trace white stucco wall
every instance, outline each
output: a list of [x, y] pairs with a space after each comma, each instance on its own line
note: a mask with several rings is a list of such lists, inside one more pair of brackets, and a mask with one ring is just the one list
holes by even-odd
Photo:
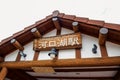
[[[81, 57], [84, 58], [94, 58], [101, 57], [101, 53], [100, 49], [98, 45], [98, 38], [96, 38], [83, 34], [82, 35], [82, 42]], [[106, 44], [108, 55], [108, 56], [112, 57], [113, 56], [120, 56], [120, 45], [115, 44], [110, 42], [107, 42]], [[58, 59], [74, 59], [75, 57], [75, 49], [68, 49], [66, 50], [59, 50], [59, 54]], [[33, 48], [33, 42], [31, 42], [24, 46], [24, 49], [25, 47], [24, 53], [28, 55], [27, 56], [26, 59], [24, 59], [22, 56], [21, 61], [25, 60], [30, 61], [33, 60], [34, 53]], [[51, 51], [40, 51], [40, 53], [38, 59], [39, 60], [51, 60], [51, 59], [48, 55], [48, 53]], [[18, 53], [18, 50], [15, 51], [5, 57], [5, 61], [15, 61]], [[69, 29], [62, 28], [61, 35], [73, 33], [75, 33], [71, 30], [67, 30]], [[48, 33], [43, 36], [44, 37], [56, 36], [56, 29], [54, 29], [54, 30]], [[97, 51], [97, 53], [95, 54], [92, 53], [93, 44], [96, 44], [98, 48]]]

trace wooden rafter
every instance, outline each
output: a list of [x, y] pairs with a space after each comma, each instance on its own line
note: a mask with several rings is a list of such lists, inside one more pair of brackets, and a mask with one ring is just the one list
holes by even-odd
[[20, 68], [35, 67], [33, 66], [39, 67], [37, 66], [44, 67], [72, 67], [85, 66], [83, 67], [87, 66], [85, 67], [92, 66], [116, 66], [120, 65], [120, 57], [110, 57], [108, 58], [91, 58], [77, 59], [63, 59], [54, 61], [50, 60], [46, 60], [34, 61], [28, 61], [14, 62], [6, 62], [0, 63], [0, 67], [16, 68]]
[[7, 68], [5, 67], [3, 67], [0, 73], [0, 80], [4, 80], [7, 74]]

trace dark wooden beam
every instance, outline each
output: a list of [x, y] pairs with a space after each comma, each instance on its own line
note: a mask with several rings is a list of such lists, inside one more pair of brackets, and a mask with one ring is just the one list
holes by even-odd
[[40, 50], [39, 52], [35, 51], [33, 59], [35, 61], [37, 61], [40, 53]]
[[80, 67], [85, 66], [83, 67], [87, 66], [85, 67], [92, 66], [116, 66], [120, 65], [120, 57], [111, 57], [107, 58], [92, 58], [78, 59], [63, 59], [57, 60], [54, 62], [51, 60], [46, 60], [32, 61], [27, 61], [15, 62], [11, 62], [7, 61], [9, 62], [4, 62], [0, 63], [0, 67], [17, 68], [15, 69], [23, 68], [32, 67], [36, 66], [34, 67], [78, 67], [79, 66]]
[[36, 29], [38, 28], [34, 28], [32, 29], [31, 30], [32, 34], [37, 38], [40, 38], [42, 36], [38, 30]]
[[16, 61], [20, 61], [21, 57], [20, 52], [18, 52], [16, 59]]
[[3, 67], [0, 73], [0, 80], [4, 80], [7, 74], [7, 72], [8, 72], [6, 67]]
[[24, 48], [16, 39], [12, 39], [11, 41], [11, 45], [12, 44], [18, 49], [21, 51], [25, 50], [24, 49]]
[[115, 74], [114, 79], [115, 80], [120, 80], [120, 70], [117, 70], [119, 71]]
[[99, 32], [99, 44], [101, 45], [105, 45], [105, 44], [107, 37], [108, 29], [106, 28], [101, 28]]
[[81, 49], [80, 48], [76, 48], [75, 51], [76, 55], [76, 59], [82, 58], [81, 57]]
[[52, 20], [57, 30], [60, 30], [61, 28], [59, 21], [57, 17], [53, 18], [52, 19]]
[[[32, 76], [28, 74], [24, 71], [22, 70], [20, 70], [16, 69], [18, 70], [15, 69], [13, 70], [9, 70], [8, 78], [12, 79], [13, 80], [22, 80], [20, 79], [25, 80], [38, 80]], [[11, 74], [12, 74], [12, 75], [11, 76]], [[15, 77], [15, 78], [14, 79], [14, 77]]]
[[106, 49], [106, 45], [102, 46], [101, 44], [100, 46], [101, 54], [102, 58], [107, 58], [108, 56], [107, 50]]
[[74, 32], [79, 32], [79, 29], [78, 22], [73, 22], [72, 24]]

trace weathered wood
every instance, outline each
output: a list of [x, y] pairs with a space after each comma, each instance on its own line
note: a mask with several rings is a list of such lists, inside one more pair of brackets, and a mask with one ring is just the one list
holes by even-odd
[[24, 48], [16, 39], [12, 39], [11, 42], [15, 47], [21, 51], [25, 50], [24, 49]]
[[34, 61], [38, 60], [38, 56], [39, 58], [40, 51], [38, 52], [35, 51], [33, 59]]
[[5, 67], [3, 67], [0, 73], [0, 80], [4, 80], [7, 74], [7, 68]]
[[106, 28], [101, 28], [99, 32], [99, 44], [101, 45], [105, 45], [105, 44], [107, 37], [108, 29]]
[[58, 18], [56, 17], [57, 18], [52, 18], [52, 20], [57, 30], [60, 30], [61, 28]]
[[83, 59], [64, 59], [56, 60], [55, 62], [51, 60], [47, 60], [33, 61], [28, 61], [14, 62], [6, 62], [0, 63], [0, 67], [15, 68], [21, 68], [36, 67], [78, 67], [79, 66], [80, 67], [85, 66], [83, 67], [94, 66], [116, 66], [120, 65], [120, 57], [112, 57], [108, 58], [89, 58], [85, 59], [87, 58]]
[[42, 36], [38, 30], [36, 29], [38, 28], [34, 28], [32, 29], [31, 30], [32, 34], [37, 38], [40, 38]]
[[79, 29], [78, 22], [73, 22], [72, 24], [74, 32], [79, 32]]

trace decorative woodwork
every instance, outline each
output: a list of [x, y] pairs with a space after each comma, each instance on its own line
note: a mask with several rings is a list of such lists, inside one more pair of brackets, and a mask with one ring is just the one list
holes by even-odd
[[76, 59], [82, 58], [81, 57], [81, 49], [79, 48], [77, 48], [75, 49], [76, 53], [75, 51], [76, 55]]
[[24, 48], [16, 39], [12, 39], [11, 42], [15, 47], [21, 51], [25, 50], [24, 49]]
[[35, 51], [33, 59], [34, 61], [38, 60], [38, 59], [40, 52], [39, 50], [39, 52]]
[[5, 67], [3, 67], [0, 73], [0, 80], [4, 80], [7, 74], [7, 68]]
[[32, 29], [31, 30], [32, 34], [37, 38], [40, 38], [41, 36], [40, 32], [36, 29], [38, 28], [34, 28]]
[[16, 61], [20, 61], [21, 57], [20, 52], [18, 52], [16, 59]]
[[101, 28], [99, 32], [99, 44], [101, 45], [105, 45], [106, 40], [107, 36], [108, 30], [107, 28]]
[[106, 49], [106, 45], [102, 46], [100, 45], [101, 54], [102, 58], [104, 58], [108, 57], [108, 54]]
[[110, 57], [108, 58], [89, 58], [85, 59], [87, 58], [83, 59], [63, 59], [57, 60], [54, 62], [51, 60], [47, 60], [33, 61], [29, 61], [15, 62], [4, 62], [0, 63], [0, 67], [14, 68], [14, 69], [18, 68], [17, 69], [23, 68], [34, 67], [79, 67], [77, 66], [81, 67], [84, 66], [82, 67], [95, 66], [119, 66], [120, 64], [120, 57]]
[[61, 35], [52, 37], [44, 38], [35, 39], [33, 44], [33, 48], [35, 51], [44, 50], [49, 50], [54, 47], [54, 48], [58, 49], [62, 49], [77, 48], [81, 48], [82, 46], [81, 47], [82, 43], [81, 34], [79, 33], [75, 33], [73, 34], [65, 35]]
[[52, 19], [52, 20], [57, 30], [60, 30], [61, 28], [60, 23], [59, 25], [59, 21], [57, 17], [53, 18]]
[[79, 29], [78, 22], [73, 22], [72, 24], [74, 32], [79, 32]]

